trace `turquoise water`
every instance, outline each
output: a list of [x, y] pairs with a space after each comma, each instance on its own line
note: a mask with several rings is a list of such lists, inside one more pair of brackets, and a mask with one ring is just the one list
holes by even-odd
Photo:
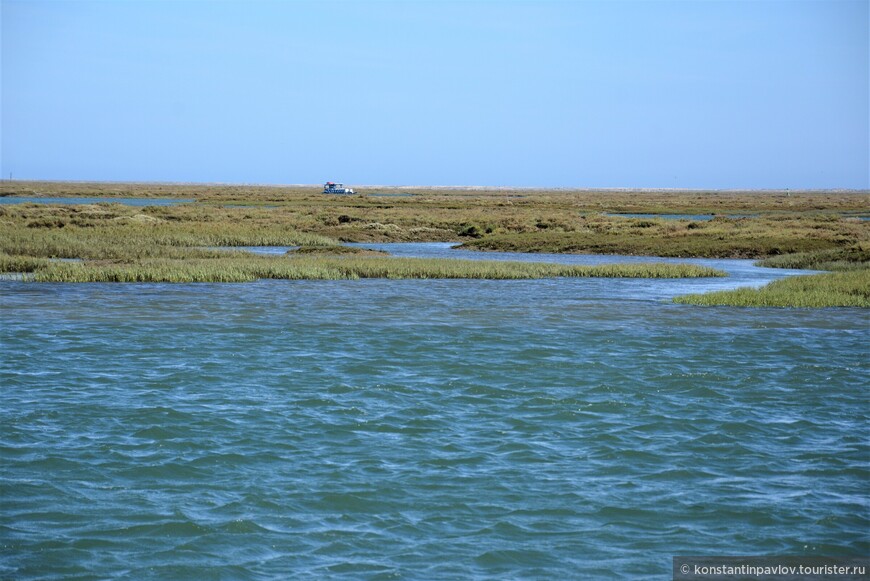
[[[670, 578], [672, 554], [866, 555], [870, 549], [870, 447], [868, 443], [868, 313], [854, 308], [818, 310], [702, 308], [669, 304], [670, 295], [724, 281], [562, 280], [525, 281], [264, 281], [247, 284], [66, 284], [0, 283], [1, 390], [0, 428], [0, 578], [262, 579], [283, 578], [407, 579], [474, 578]], [[772, 275], [743, 261], [722, 261], [742, 281]]]
[[[728, 274], [728, 278], [709, 278], [674, 280], [665, 283], [659, 280], [633, 281], [631, 285], [613, 284], [607, 285], [610, 293], [628, 292], [629, 296], [649, 300], [668, 300], [680, 294], [696, 293], [737, 288], [743, 286], [760, 287], [774, 280], [788, 276], [813, 274], [817, 271], [763, 268], [754, 266], [755, 260], [737, 259], [694, 259], [639, 256], [580, 254], [521, 253], [513, 252], [485, 252], [463, 249], [456, 243], [349, 243], [345, 245], [385, 251], [396, 257], [417, 258], [446, 258], [451, 259], [544, 262], [584, 265], [594, 265], [620, 263], [647, 263], [651, 262], [684, 263], [706, 266], [724, 271]], [[259, 254], [279, 255], [298, 248], [294, 246], [261, 246], [257, 247], [222, 247], [244, 250]]]
[[8, 196], [4, 197], [0, 197], [0, 205], [7, 204], [32, 203], [45, 204], [82, 204], [115, 203], [133, 206], [165, 206], [182, 204], [194, 202], [196, 200], [189, 199], [147, 198], [98, 197], [36, 197], [14, 196]]

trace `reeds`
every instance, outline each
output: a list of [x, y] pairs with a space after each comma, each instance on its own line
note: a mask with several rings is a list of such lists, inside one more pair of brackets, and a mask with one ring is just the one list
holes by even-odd
[[0, 273], [29, 273], [49, 265], [51, 261], [46, 258], [41, 258], [29, 256], [11, 255], [0, 253]]
[[34, 280], [41, 282], [245, 282], [259, 279], [322, 280], [339, 280], [367, 278], [409, 279], [528, 279], [558, 277], [599, 277], [672, 278], [724, 276], [721, 271], [693, 265], [656, 263], [583, 266], [540, 263], [375, 257], [308, 256], [288, 257], [250, 256], [244, 257], [227, 257], [215, 259], [144, 259], [133, 264], [96, 262], [68, 263], [49, 262], [34, 271]]
[[464, 242], [463, 246], [470, 249], [523, 252], [621, 254], [678, 257], [737, 258], [758, 258], [793, 253], [841, 249], [870, 241], [870, 223], [826, 215], [804, 215], [796, 214], [739, 218], [716, 218], [710, 221], [643, 219], [596, 215], [585, 217], [580, 225], [571, 230], [549, 227], [537, 231], [503, 232]]
[[[208, 247], [231, 246], [325, 246], [339, 244], [336, 240], [314, 233], [300, 231], [286, 224], [264, 223], [214, 211], [192, 216], [181, 210], [167, 218], [138, 213], [138, 209], [111, 204], [84, 207], [16, 206], [0, 207], [0, 251], [13, 255], [53, 258], [80, 258], [94, 260], [133, 260], [141, 258], [182, 258], [194, 256], [211, 257], [219, 255], [217, 250], [208, 251]], [[160, 209], [152, 208], [158, 214]]]
[[[767, 191], [665, 190], [643, 189], [629, 190], [492, 188], [396, 187], [357, 187], [362, 195], [346, 196], [329, 196], [321, 194], [321, 186], [261, 186], [251, 185], [78, 182], [47, 182], [14, 180], [0, 182], [0, 196], [51, 196], [191, 198], [201, 202], [294, 205], [300, 207], [388, 208], [403, 207], [419, 209], [424, 207], [437, 208], [526, 208], [546, 219], [550, 209], [571, 209], [586, 212], [659, 213], [708, 214], [734, 212], [806, 212], [831, 211], [867, 214], [866, 191]], [[392, 194], [388, 197], [377, 197], [377, 193]]]
[[837, 271], [863, 269], [870, 268], [870, 244], [860, 244], [846, 248], [839, 248], [810, 252], [789, 254], [767, 258], [758, 262], [758, 266], [778, 268], [823, 270]]
[[[545, 252], [588, 252], [678, 256], [759, 257], [848, 246], [868, 238], [870, 223], [840, 216], [866, 210], [867, 192], [700, 192], [471, 189], [465, 190], [426, 188], [382, 190], [386, 192], [414, 194], [408, 197], [330, 196], [321, 194], [319, 188], [138, 184], [102, 184], [7, 182], [0, 184], [0, 195], [174, 196], [197, 199], [196, 204], [132, 209], [104, 204], [81, 207], [27, 209], [30, 227], [107, 226], [109, 220], [133, 226], [163, 225], [168, 240], [190, 246], [189, 235], [210, 239], [200, 245], [290, 245], [288, 233], [318, 235], [336, 240], [362, 242], [419, 241], [468, 241], [473, 248]], [[713, 221], [638, 219], [606, 215], [619, 212], [716, 214]], [[758, 214], [751, 218], [729, 219], [723, 213]], [[239, 203], [245, 207], [225, 207]]]
[[746, 288], [702, 294], [694, 294], [674, 298], [675, 303], [709, 306], [817, 308], [824, 307], [870, 307], [870, 270], [864, 269], [852, 271], [803, 276], [795, 276], [775, 281], [759, 289]]
[[[198, 203], [175, 206], [132, 207], [113, 204], [60, 206], [29, 204], [0, 206], [0, 271], [31, 272], [41, 280], [243, 281], [261, 278], [306, 278], [333, 279], [377, 276], [391, 278], [522, 278], [556, 276], [634, 276], [657, 277], [711, 276], [712, 272], [682, 265], [614, 265], [591, 267], [443, 261], [420, 262], [365, 256], [356, 251], [340, 250], [339, 241], [466, 241], [468, 248], [497, 250], [647, 255], [651, 256], [772, 258], [763, 265], [797, 268], [847, 268], [867, 264], [870, 245], [870, 223], [838, 214], [866, 210], [866, 192], [630, 192], [414, 189], [409, 197], [325, 196], [316, 188], [7, 182], [0, 184], [0, 195], [173, 196], [198, 199]], [[709, 221], [673, 220], [609, 216], [610, 212], [721, 213], [732, 212], [760, 214], [744, 218], [717, 217]], [[256, 257], [246, 253], [219, 250], [214, 247], [260, 245], [301, 246], [300, 250], [288, 257]], [[51, 258], [84, 259], [82, 264], [56, 264]], [[229, 207], [234, 201], [254, 204], [246, 207]]]

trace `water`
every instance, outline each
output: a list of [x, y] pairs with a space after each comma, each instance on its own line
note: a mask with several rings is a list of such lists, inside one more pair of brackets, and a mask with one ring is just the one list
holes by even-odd
[[196, 202], [192, 199], [139, 198], [105, 197], [36, 197], [14, 196], [7, 196], [5, 197], [0, 197], [0, 205], [9, 204], [29, 203], [46, 204], [84, 204], [115, 203], [132, 206], [166, 206], [190, 203]]
[[[665, 283], [659, 280], [633, 281], [632, 285], [608, 285], [610, 293], [629, 293], [629, 297], [668, 300], [677, 295], [731, 289], [739, 287], [760, 287], [780, 277], [811, 274], [818, 271], [767, 268], [757, 267], [754, 260], [740, 259], [699, 259], [614, 255], [498, 252], [483, 252], [458, 248], [456, 243], [443, 242], [425, 243], [348, 243], [347, 246], [385, 251], [392, 256], [410, 258], [443, 258], [469, 260], [483, 260], [543, 262], [584, 265], [594, 265], [620, 263], [643, 263], [656, 262], [694, 264], [722, 270], [728, 274], [728, 278], [707, 278], [672, 280]], [[298, 248], [297, 246], [247, 246], [222, 248], [244, 250], [259, 254], [281, 255]]]
[[[66, 284], [0, 283], [0, 385], [4, 401], [0, 415], [0, 578], [242, 578], [434, 579], [439, 578], [670, 578], [672, 554], [866, 555], [870, 549], [867, 312], [857, 309], [818, 310], [702, 308], [670, 304], [668, 298], [699, 282], [596, 279], [529, 281], [264, 281], [247, 284]], [[751, 265], [726, 263], [749, 281]]]

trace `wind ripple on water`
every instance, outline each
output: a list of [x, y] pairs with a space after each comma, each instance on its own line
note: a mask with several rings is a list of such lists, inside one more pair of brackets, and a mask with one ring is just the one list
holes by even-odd
[[83, 576], [153, 578], [228, 576], [233, 578], [314, 577], [589, 577], [660, 578], [670, 571], [670, 556], [682, 553], [865, 554], [869, 548], [866, 314], [855, 310], [813, 311], [698, 309], [653, 301], [585, 299], [607, 291], [600, 281], [386, 281], [270, 282], [243, 285], [28, 285], [2, 288], [2, 409], [0, 499], [1, 576], [29, 578]]

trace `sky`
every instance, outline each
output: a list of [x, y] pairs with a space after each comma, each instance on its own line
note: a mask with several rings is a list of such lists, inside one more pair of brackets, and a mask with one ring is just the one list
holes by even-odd
[[474, 185], [544, 187], [733, 189], [870, 188], [870, 1], [619, 1], [353, 2], [109, 0], [0, 0], [0, 134], [0, 177], [18, 179], [290, 184], [336, 181], [352, 185]]

